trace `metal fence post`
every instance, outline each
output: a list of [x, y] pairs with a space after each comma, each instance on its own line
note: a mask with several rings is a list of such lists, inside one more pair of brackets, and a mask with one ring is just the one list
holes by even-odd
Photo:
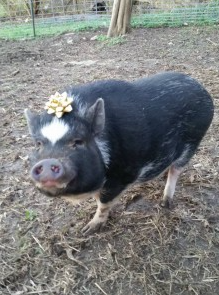
[[31, 13], [32, 23], [33, 32], [33, 36], [36, 37], [35, 24], [35, 18], [34, 9], [33, 0], [30, 0]]

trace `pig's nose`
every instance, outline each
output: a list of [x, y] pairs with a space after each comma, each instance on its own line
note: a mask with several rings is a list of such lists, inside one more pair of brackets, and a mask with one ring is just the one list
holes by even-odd
[[64, 174], [64, 170], [63, 166], [60, 161], [59, 161], [56, 159], [46, 159], [39, 162], [32, 168], [31, 173], [32, 178], [36, 181], [42, 182], [51, 181], [56, 181], [60, 179], [63, 175]]

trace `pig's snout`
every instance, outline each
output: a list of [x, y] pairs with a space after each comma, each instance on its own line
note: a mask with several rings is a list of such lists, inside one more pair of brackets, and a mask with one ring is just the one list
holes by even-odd
[[44, 183], [47, 186], [54, 185], [54, 183], [59, 181], [64, 175], [64, 168], [62, 164], [59, 160], [55, 159], [44, 159], [39, 162], [33, 167], [31, 171], [31, 175], [33, 179], [34, 180], [38, 182]]

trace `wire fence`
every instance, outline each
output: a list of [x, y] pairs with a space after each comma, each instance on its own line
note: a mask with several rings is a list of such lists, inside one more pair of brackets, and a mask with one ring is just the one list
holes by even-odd
[[[22, 0], [0, 0], [0, 38], [16, 38], [29, 37], [33, 36], [33, 19], [34, 17], [36, 35], [54, 34], [74, 30], [81, 30], [89, 28], [97, 28], [109, 25], [110, 17], [112, 12], [113, 0]], [[175, 26], [193, 24], [208, 24], [219, 23], [219, 0], [138, 0], [133, 2], [132, 25], [137, 27], [138, 26], [154, 27], [159, 26]]]

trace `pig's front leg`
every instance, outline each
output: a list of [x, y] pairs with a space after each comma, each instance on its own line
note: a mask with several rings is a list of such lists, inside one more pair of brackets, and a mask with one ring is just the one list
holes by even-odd
[[95, 214], [92, 220], [82, 229], [82, 233], [85, 234], [89, 234], [93, 232], [97, 231], [104, 227], [108, 219], [109, 214], [111, 209], [118, 200], [118, 198], [120, 194], [125, 187], [124, 185], [121, 185], [111, 180], [108, 180], [101, 191], [95, 195], [95, 198], [97, 202], [97, 209]]
[[100, 198], [96, 197], [97, 205], [97, 209], [95, 214], [91, 221], [82, 229], [83, 234], [88, 234], [97, 231], [103, 227], [104, 227], [107, 221], [109, 214], [110, 211], [114, 203], [113, 201], [105, 204], [101, 202]]

